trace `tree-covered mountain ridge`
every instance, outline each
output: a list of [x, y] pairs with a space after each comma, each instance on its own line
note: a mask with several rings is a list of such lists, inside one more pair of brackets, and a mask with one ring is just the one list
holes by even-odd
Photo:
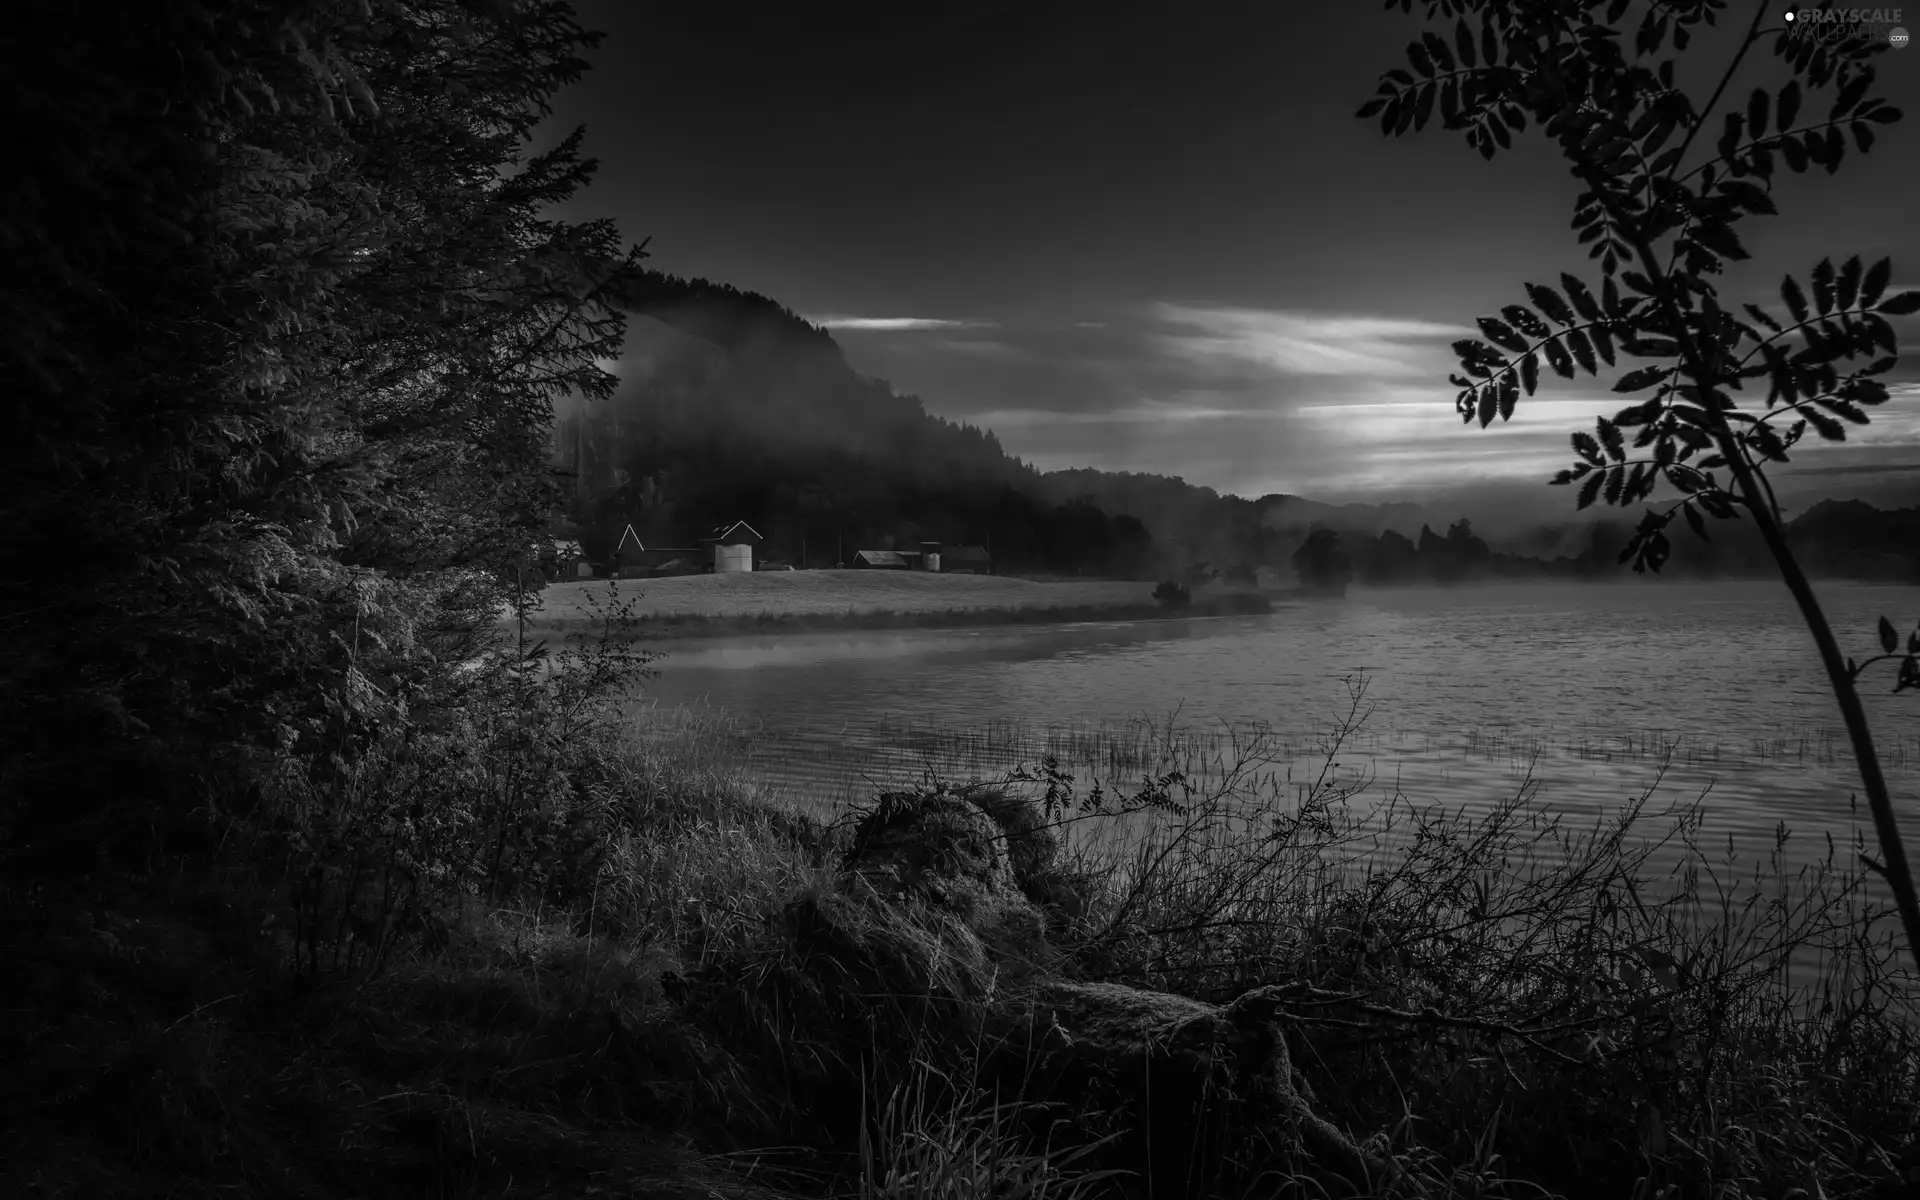
[[[687, 546], [717, 523], [746, 520], [767, 538], [764, 556], [819, 567], [845, 560], [857, 549], [913, 545], [920, 540], [987, 545], [1001, 569], [1143, 576], [1181, 571], [1201, 561], [1222, 569], [1265, 565], [1282, 571], [1310, 529], [1326, 526], [1346, 536], [1364, 577], [1400, 578], [1408, 568], [1407, 548], [1436, 547], [1461, 516], [1417, 503], [1330, 504], [1279, 492], [1248, 499], [1166, 475], [1079, 468], [1043, 472], [1008, 451], [991, 430], [937, 415], [920, 397], [856, 370], [830, 332], [772, 298], [723, 283], [648, 270], [639, 273], [620, 298], [632, 320], [615, 393], [608, 400], [557, 402], [553, 462], [571, 481], [573, 519], [591, 557], [607, 558], [629, 523], [649, 545]], [[1859, 501], [1822, 501], [1790, 522], [1823, 572], [1906, 577], [1918, 510], [1881, 511]], [[1493, 540], [1487, 559], [1414, 571], [1413, 578], [1459, 578], [1479, 574], [1590, 574], [1611, 569], [1612, 547], [1627, 537], [1606, 520], [1574, 519]], [[1705, 575], [1765, 573], [1736, 527], [1712, 543], [1679, 549], [1675, 569]]]
[[1042, 472], [1006, 450], [991, 430], [938, 416], [919, 397], [856, 371], [830, 333], [774, 299], [722, 283], [647, 270], [623, 295], [623, 306], [633, 315], [617, 393], [608, 401], [557, 404], [553, 462], [572, 479], [575, 518], [591, 551], [619, 537], [629, 523], [650, 543], [681, 544], [721, 521], [746, 519], [769, 538], [773, 555], [827, 565], [855, 547], [905, 545], [920, 539], [987, 544], [1008, 568], [1089, 572], [1143, 572], [1196, 561], [1281, 564], [1313, 523], [1371, 533], [1418, 511], [1415, 506], [1327, 505], [1280, 493], [1249, 500], [1169, 476], [1084, 469]]

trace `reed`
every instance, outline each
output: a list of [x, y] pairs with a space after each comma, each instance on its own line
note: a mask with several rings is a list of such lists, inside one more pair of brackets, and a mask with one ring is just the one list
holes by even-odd
[[[964, 731], [891, 724], [888, 736], [948, 761], [1022, 759], [1027, 766], [985, 777], [1051, 788], [1072, 875], [1094, 881], [1093, 901], [1075, 927], [1056, 930], [1078, 974], [1219, 1001], [1274, 982], [1301, 988], [1297, 1061], [1325, 1102], [1438, 1195], [1778, 1195], [1795, 1186], [1832, 1196], [1889, 1194], [1916, 1164], [1911, 1122], [1920, 1114], [1920, 1046], [1913, 1041], [1916, 983], [1898, 964], [1888, 905], [1852, 857], [1863, 847], [1831, 844], [1809, 862], [1783, 828], [1759, 855], [1712, 838], [1701, 797], [1660, 803], [1660, 776], [1630, 803], [1587, 824], [1550, 810], [1530, 779], [1490, 806], [1448, 808], [1418, 802], [1347, 766], [1369, 743], [1361, 691], [1351, 710], [1316, 740], [1282, 739], [1258, 724], [1186, 728], [1177, 719], [1041, 729], [1004, 722]], [[1605, 747], [1665, 764], [1674, 757], [1651, 736]], [[1159, 783], [1152, 802], [1112, 783], [1120, 772]], [[1318, 770], [1300, 770], [1303, 752], [1318, 755]]]
[[[1790, 858], [1785, 828], [1760, 857], [1713, 844], [1699, 800], [1655, 806], [1658, 781], [1621, 810], [1585, 826], [1545, 809], [1530, 784], [1483, 812], [1420, 805], [1397, 793], [1359, 805], [1372, 781], [1331, 770], [1352, 743], [1351, 719], [1328, 733], [1322, 775], [1277, 788], [1258, 737], [1233, 743], [1228, 769], [1177, 781], [1175, 807], [1074, 818], [1074, 869], [1104, 882], [1073, 950], [1084, 973], [1216, 1000], [1284, 980], [1312, 997], [1296, 1012], [1309, 1079], [1355, 1130], [1374, 1130], [1414, 1172], [1450, 1186], [1485, 1178], [1494, 1150], [1503, 1176], [1561, 1195], [1687, 1195], [1872, 1194], [1916, 1165], [1910, 1124], [1920, 1103], [1920, 1055], [1913, 1039], [1916, 983], [1901, 966], [1889, 899], [1870, 887], [1850, 848], [1831, 844], [1812, 864]], [[1426, 1123], [1418, 1139], [1405, 1132], [1406, 1117]]]
[[[42, 938], [25, 957], [37, 965], [8, 999], [9, 1056], [33, 1089], [6, 1144], [11, 1194], [133, 1195], [198, 1189], [325, 1196], [669, 1194], [704, 1189], [792, 1196], [1106, 1195], [1129, 1181], [1102, 1174], [1072, 1112], [1034, 1120], [1026, 1097], [984, 1089], [979, 1022], [998, 985], [979, 943], [947, 921], [860, 898], [837, 875], [846, 814], [795, 802], [764, 782], [765, 730], [709, 712], [630, 705], [564, 727], [529, 719], [523, 679], [442, 732], [381, 749], [329, 837], [371, 862], [402, 851], [419, 900], [397, 924], [342, 892], [342, 920], [295, 928], [284, 915], [291, 876], [235, 829], [215, 873], [156, 867], [148, 883], [176, 915]], [[1178, 719], [945, 730], [896, 721], [887, 732], [921, 757], [962, 764], [1045, 801], [1085, 903], [1047, 932], [1067, 972], [1215, 1001], [1271, 984], [1288, 988], [1291, 1055], [1325, 1113], [1400, 1166], [1385, 1195], [1472, 1196], [1889, 1197], [1920, 1182], [1920, 1060], [1913, 979], [1900, 967], [1887, 906], [1843, 843], [1809, 856], [1784, 828], [1758, 854], [1715, 837], [1698, 798], [1668, 802], [1658, 779], [1629, 804], [1587, 820], [1552, 811], [1529, 781], [1482, 805], [1439, 807], [1380, 784], [1363, 760], [1402, 734], [1375, 730], [1358, 680], [1347, 708], [1311, 739], [1252, 724], [1189, 726]], [[81, 1077], [137, 1120], [61, 1126]], [[1782, 731], [1762, 743], [1728, 737], [1719, 753], [1814, 753], [1819, 739]], [[1663, 762], [1657, 738], [1619, 736], [1594, 747]], [[375, 940], [381, 955], [315, 955], [309, 942]], [[1539, 748], [1490, 731], [1475, 753], [1513, 755]], [[49, 902], [10, 892], [16, 924]]]

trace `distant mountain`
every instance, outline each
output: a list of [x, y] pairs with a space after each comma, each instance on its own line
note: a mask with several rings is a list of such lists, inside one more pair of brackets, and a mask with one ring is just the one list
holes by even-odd
[[1826, 500], [1817, 503], [1788, 523], [1789, 540], [1810, 572], [1821, 575], [1920, 582], [1920, 508], [1881, 510], [1860, 500]]

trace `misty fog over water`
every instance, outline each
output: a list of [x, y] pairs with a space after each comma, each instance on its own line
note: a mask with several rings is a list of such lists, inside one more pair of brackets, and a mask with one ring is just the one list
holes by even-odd
[[[1604, 585], [1548, 584], [1356, 591], [1346, 602], [1285, 608], [1270, 616], [1086, 625], [785, 635], [674, 643], [649, 691], [651, 702], [724, 712], [751, 734], [740, 743], [754, 776], [792, 799], [838, 805], [932, 768], [951, 778], [994, 777], [1049, 742], [1070, 765], [1074, 748], [1136, 744], [1144, 722], [1202, 733], [1267, 726], [1282, 753], [1271, 769], [1293, 791], [1321, 768], [1320, 740], [1350, 705], [1344, 679], [1365, 675], [1371, 718], [1340, 756], [1342, 777], [1374, 773], [1376, 797], [1397, 787], [1411, 802], [1478, 807], [1512, 794], [1531, 770], [1545, 807], [1592, 821], [1653, 782], [1662, 746], [1675, 750], [1656, 802], [1690, 800], [1710, 784], [1707, 837], [1763, 849], [1782, 821], [1796, 834], [1789, 857], [1808, 858], [1871, 827], [1865, 808], [1850, 812], [1856, 770], [1810, 640], [1783, 586], [1770, 583], [1689, 583], [1632, 579]], [[1870, 676], [1863, 690], [1896, 802], [1909, 821], [1920, 819], [1920, 695], [1891, 696], [1892, 670]], [[1883, 613], [1905, 632], [1920, 613], [1920, 588], [1826, 583], [1818, 588], [1845, 652], [1864, 658], [1875, 652], [1874, 622]], [[1108, 784], [1138, 783], [1138, 770], [1101, 769]]]

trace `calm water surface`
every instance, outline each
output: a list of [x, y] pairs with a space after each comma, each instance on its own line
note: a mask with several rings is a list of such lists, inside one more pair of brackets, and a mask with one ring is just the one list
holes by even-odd
[[[1350, 703], [1345, 679], [1365, 675], [1371, 718], [1340, 758], [1343, 773], [1366, 772], [1415, 801], [1477, 808], [1511, 793], [1529, 773], [1542, 784], [1540, 803], [1573, 815], [1606, 812], [1653, 783], [1663, 749], [1673, 750], [1659, 799], [1689, 800], [1708, 787], [1709, 833], [1752, 847], [1769, 844], [1783, 821], [1806, 851], [1872, 826], [1848, 805], [1858, 780], [1809, 638], [1781, 585], [1631, 581], [1598, 585], [1550, 584], [1358, 591], [1344, 603], [1293, 607], [1265, 617], [957, 630], [783, 635], [673, 644], [650, 691], [654, 703], [717, 710], [753, 728], [748, 765], [766, 785], [800, 799], [837, 805], [931, 768], [950, 774], [990, 776], [1049, 747], [1086, 772], [1138, 781], [1139, 770], [1112, 747], [1135, 743], [1143, 720], [1202, 732], [1263, 725], [1282, 747], [1274, 769], [1298, 782], [1320, 767], [1323, 737]], [[1889, 777], [1912, 836], [1920, 836], [1920, 695], [1891, 696], [1892, 671], [1872, 676], [1866, 699]], [[1883, 612], [1905, 633], [1920, 615], [1920, 588], [1824, 583], [1819, 590], [1845, 651], [1864, 658], [1875, 651], [1874, 622]]]

